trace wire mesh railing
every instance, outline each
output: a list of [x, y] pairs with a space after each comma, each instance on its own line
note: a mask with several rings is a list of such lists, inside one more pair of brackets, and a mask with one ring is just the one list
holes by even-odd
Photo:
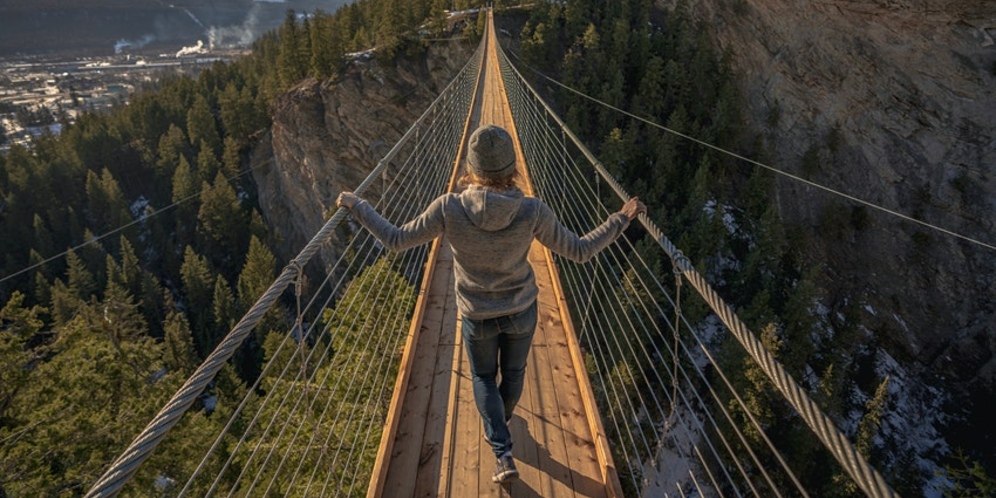
[[[196, 416], [223, 417], [223, 427], [214, 434], [175, 434], [183, 438], [200, 437], [211, 441], [195, 468], [181, 476], [178, 471], [158, 477], [153, 485], [165, 495], [204, 496], [292, 495], [297, 496], [365, 496], [410, 318], [429, 245], [390, 254], [365, 230], [352, 223], [342, 226], [348, 211], [339, 208], [300, 253], [153, 420], [98, 481], [86, 496], [116, 496], [189, 408], [201, 399]], [[447, 189], [482, 64], [483, 43], [458, 74], [356, 189], [356, 194], [372, 193], [369, 199], [386, 218], [397, 224], [409, 220]], [[249, 336], [262, 343], [266, 356], [260, 376], [238, 399], [218, 399], [212, 388], [217, 375]], [[295, 325], [273, 330], [254, 330], [285, 290], [293, 284], [297, 301]], [[319, 250], [338, 255], [325, 269], [323, 282], [305, 290], [304, 268]], [[183, 426], [188, 431], [204, 427], [195, 422]]]
[[[654, 224], [644, 215], [640, 221], [672, 261], [674, 272], [673, 282], [644, 258], [648, 247], [637, 248], [623, 238], [588, 264], [576, 265], [557, 258], [589, 373], [626, 495], [636, 496], [809, 496], [809, 492], [797, 476], [801, 462], [788, 463], [782, 453], [790, 442], [771, 437], [753, 397], [744, 399], [742, 377], [768, 378], [813, 431], [805, 436], [817, 447], [821, 442], [839, 463], [861, 490], [873, 497], [896, 495], [801, 389]], [[613, 212], [603, 202], [625, 201], [629, 196], [539, 96], [499, 48], [499, 63], [522, 147], [537, 195], [544, 199], [567, 226], [581, 234], [591, 229]], [[686, 290], [685, 304], [704, 310], [703, 301], [717, 313], [691, 323], [681, 311], [683, 278], [699, 292], [694, 297]]]

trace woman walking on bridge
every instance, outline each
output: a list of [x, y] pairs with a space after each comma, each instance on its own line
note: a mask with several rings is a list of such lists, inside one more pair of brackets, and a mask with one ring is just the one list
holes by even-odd
[[445, 233], [453, 252], [457, 305], [462, 317], [462, 333], [470, 365], [476, 404], [482, 418], [486, 437], [498, 459], [492, 481], [499, 483], [518, 476], [512, 454], [512, 441], [508, 425], [522, 392], [526, 363], [537, 321], [537, 289], [532, 268], [526, 258], [533, 238], [556, 253], [579, 262], [587, 261], [615, 240], [638, 214], [646, 211], [646, 207], [635, 197], [593, 230], [581, 237], [562, 225], [549, 207], [541, 199], [525, 197], [516, 184], [518, 173], [512, 137], [502, 128], [490, 125], [477, 129], [470, 137], [466, 162], [467, 172], [462, 182], [468, 186], [463, 192], [445, 194], [434, 200], [421, 215], [399, 228], [380, 216], [370, 204], [349, 192], [340, 193], [336, 205], [348, 208], [361, 223], [390, 250], [399, 251], [426, 243]]

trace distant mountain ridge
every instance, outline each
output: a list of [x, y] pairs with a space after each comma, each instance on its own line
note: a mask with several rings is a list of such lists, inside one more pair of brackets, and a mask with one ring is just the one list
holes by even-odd
[[345, 1], [294, 0], [258, 2], [251, 0], [221, 0], [209, 2], [172, 3], [153, 0], [85, 0], [68, 4], [55, 0], [43, 0], [36, 2], [15, 0], [0, 2], [0, 58], [11, 58], [20, 55], [111, 55], [116, 49], [174, 51], [200, 39], [209, 44], [209, 37], [227, 35], [226, 43], [246, 42], [279, 25], [288, 9], [309, 13], [318, 7], [331, 12]]

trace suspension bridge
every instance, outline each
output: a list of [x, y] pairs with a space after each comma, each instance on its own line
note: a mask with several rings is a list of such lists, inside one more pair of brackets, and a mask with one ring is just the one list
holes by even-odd
[[[225, 412], [229, 419], [189, 476], [171, 477], [155, 484], [178, 496], [421, 496], [610, 497], [635, 496], [810, 496], [790, 464], [747, 407], [716, 359], [715, 334], [731, 334], [771, 381], [862, 493], [878, 497], [897, 495], [658, 228], [644, 215], [638, 219], [673, 263], [673, 285], [649, 267], [625, 236], [588, 264], [572, 264], [535, 243], [529, 254], [539, 286], [539, 321], [527, 369], [524, 394], [511, 425], [520, 479], [499, 487], [489, 479], [494, 460], [476, 411], [455, 303], [452, 254], [445, 239], [400, 253], [389, 253], [340, 208], [333, 215], [188, 380], [87, 493], [93, 497], [135, 493], [131, 479], [197, 399], [204, 400], [214, 378], [286, 290], [294, 290], [297, 318], [242, 401]], [[571, 230], [586, 233], [613, 211], [600, 199], [629, 197], [513, 66], [494, 37], [493, 20], [489, 11], [486, 35], [467, 64], [356, 190], [396, 225], [412, 219], [436, 196], [457, 189], [467, 136], [481, 124], [496, 124], [509, 130], [515, 140], [526, 194], [543, 198]], [[711, 329], [689, 323], [681, 313], [681, 301], [701, 298], [712, 310]], [[320, 250], [329, 255], [318, 286], [305, 281], [305, 269]], [[752, 430], [742, 430], [738, 412]]]

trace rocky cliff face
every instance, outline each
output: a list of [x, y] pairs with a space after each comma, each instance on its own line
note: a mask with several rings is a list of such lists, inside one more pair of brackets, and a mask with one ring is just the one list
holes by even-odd
[[[354, 63], [342, 77], [334, 81], [306, 80], [277, 99], [273, 109], [273, 126], [254, 152], [252, 162], [254, 179], [258, 187], [259, 201], [266, 220], [281, 242], [278, 252], [281, 259], [288, 260], [296, 255], [325, 222], [340, 191], [354, 190], [464, 65], [474, 48], [458, 42], [436, 45], [423, 56], [409, 59], [399, 58], [395, 67], [386, 68], [374, 60]], [[327, 265], [338, 255], [331, 244], [319, 255]], [[372, 197], [380, 194], [374, 186], [369, 193]]]
[[[775, 165], [874, 203], [991, 244], [996, 244], [996, 45], [996, 1], [886, 0], [809, 2], [793, 0], [695, 0], [693, 10], [715, 28], [713, 32], [721, 45], [733, 53], [754, 122], [769, 138]], [[876, 311], [863, 319], [895, 353], [962, 380], [983, 378], [991, 383], [996, 372], [996, 251], [867, 208], [867, 219], [820, 252], [838, 284]], [[779, 203], [783, 216], [821, 231], [834, 197], [794, 182], [779, 180]], [[803, 167], [805, 151], [815, 152], [819, 162]]]
[[[719, 44], [730, 51], [743, 80], [752, 122], [769, 140], [773, 165], [860, 198], [996, 246], [996, 4], [993, 0], [830, 0], [822, 2], [799, 0], [690, 0], [694, 16], [707, 22]], [[783, 218], [807, 225], [826, 245], [812, 249], [813, 260], [823, 262], [830, 299], [859, 301], [862, 322], [880, 345], [921, 379], [935, 378], [943, 386], [976, 401], [975, 417], [982, 417], [991, 403], [996, 366], [996, 251], [871, 209], [854, 208], [854, 204], [790, 180], [778, 179], [778, 202]], [[844, 227], [832, 227], [835, 209]]]

